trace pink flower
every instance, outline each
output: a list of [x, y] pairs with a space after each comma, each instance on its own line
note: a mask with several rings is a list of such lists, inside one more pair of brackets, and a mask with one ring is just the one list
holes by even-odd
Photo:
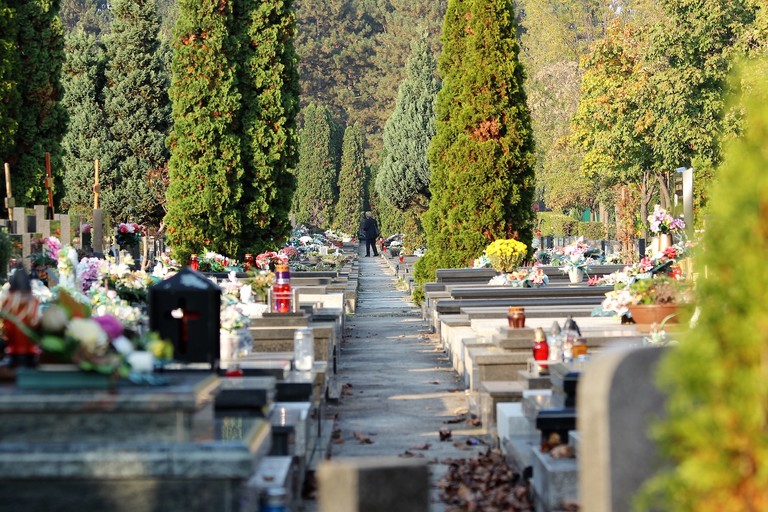
[[123, 325], [117, 318], [111, 315], [104, 315], [102, 316], [92, 317], [92, 320], [99, 324], [111, 341], [122, 335], [123, 331]]

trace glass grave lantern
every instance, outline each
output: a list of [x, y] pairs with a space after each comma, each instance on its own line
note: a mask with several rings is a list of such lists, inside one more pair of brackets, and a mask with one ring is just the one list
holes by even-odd
[[213, 371], [217, 369], [220, 355], [220, 342], [219, 338], [220, 320], [221, 288], [202, 274], [185, 266], [174, 276], [150, 287], [149, 296], [150, 329], [156, 332], [163, 338], [172, 342], [174, 349], [174, 360], [179, 363], [190, 364], [208, 363]]

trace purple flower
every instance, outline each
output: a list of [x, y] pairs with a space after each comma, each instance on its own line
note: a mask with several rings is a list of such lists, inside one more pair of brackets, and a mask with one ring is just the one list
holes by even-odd
[[105, 332], [110, 340], [114, 340], [123, 334], [123, 325], [117, 318], [111, 315], [102, 315], [104, 316], [92, 317], [92, 320], [98, 323]]

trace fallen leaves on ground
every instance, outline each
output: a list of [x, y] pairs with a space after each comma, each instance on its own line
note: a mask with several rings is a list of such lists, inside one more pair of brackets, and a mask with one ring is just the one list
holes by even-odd
[[403, 458], [423, 458], [425, 454], [418, 453], [414, 453], [409, 450], [407, 450], [400, 454], [399, 453], [398, 457]]
[[450, 429], [444, 427], [440, 429], [439, 434], [439, 438], [441, 442], [450, 440], [452, 436], [452, 433]]
[[354, 432], [353, 435], [356, 440], [360, 442], [360, 444], [373, 444], [374, 442], [369, 436], [365, 435], [360, 432]]
[[346, 383], [342, 385], [341, 391], [341, 395], [342, 397], [351, 396], [353, 393], [351, 389], [353, 387], [351, 383]]
[[427, 443], [423, 443], [425, 444], [419, 444], [409, 447], [409, 450], [428, 450], [431, 448], [431, 444]]
[[443, 503], [455, 507], [450, 510], [473, 512], [479, 511], [492, 512], [506, 511], [511, 512], [529, 512], [534, 510], [528, 486], [508, 465], [503, 455], [497, 450], [490, 450], [472, 459], [446, 459], [449, 466], [447, 473], [437, 484], [441, 490], [440, 497]]

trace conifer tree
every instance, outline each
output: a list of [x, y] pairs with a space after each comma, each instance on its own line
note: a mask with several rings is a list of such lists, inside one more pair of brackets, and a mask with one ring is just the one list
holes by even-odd
[[19, 61], [14, 75], [25, 79], [17, 81], [21, 103], [18, 113], [18, 125], [14, 147], [6, 158], [12, 168], [14, 195], [19, 205], [47, 204], [47, 194], [45, 186], [45, 153], [49, 151], [54, 183], [55, 200], [63, 195], [61, 153], [60, 143], [66, 128], [66, 113], [60, 102], [63, 93], [59, 78], [64, 58], [64, 42], [62, 25], [58, 15], [59, 0], [15, 0], [9, 4], [16, 11], [15, 25], [18, 29], [17, 42]]
[[407, 67], [407, 77], [400, 87], [394, 111], [384, 127], [384, 154], [377, 178], [376, 188], [382, 198], [401, 210], [415, 207], [422, 212], [429, 198], [430, 169], [427, 154], [431, 140], [435, 133], [435, 114], [434, 105], [439, 86], [435, 76], [436, 65], [425, 36], [423, 34], [414, 45]]
[[108, 147], [108, 131], [105, 124], [102, 106], [100, 99], [105, 82], [104, 75], [106, 64], [106, 55], [102, 44], [98, 43], [95, 37], [78, 30], [68, 36], [66, 42], [66, 59], [62, 72], [62, 82], [64, 89], [62, 103], [67, 110], [69, 117], [68, 129], [62, 141], [64, 167], [67, 171], [64, 177], [65, 194], [63, 202], [68, 212], [85, 214], [93, 205], [94, 160], [98, 159], [103, 167], [107, 169], [112, 168], [113, 164]]
[[167, 163], [168, 153], [165, 143], [169, 128], [170, 110], [167, 89], [167, 80], [160, 57], [158, 36], [159, 26], [155, 0], [116, 0], [113, 5], [114, 17], [110, 34], [106, 39], [108, 58], [104, 104], [105, 117], [110, 130], [112, 165], [103, 165], [100, 176], [102, 205], [119, 221], [130, 221], [158, 225], [163, 214], [149, 183], [149, 172], [163, 167]]
[[[765, 142], [768, 137], [768, 87], [765, 82], [768, 64], [764, 59], [749, 67], [744, 84], [744, 100], [740, 106], [746, 116], [743, 135], [728, 146], [714, 183], [701, 247], [694, 260], [699, 277], [696, 282], [697, 321], [681, 336], [680, 343], [668, 350], [661, 362], [659, 370], [659, 387], [669, 393], [666, 405], [667, 417], [656, 424], [653, 432], [668, 462], [646, 486], [634, 510], [672, 510], [686, 512], [765, 510], [768, 503], [768, 474], [765, 469], [768, 438], [765, 434], [765, 411], [768, 400], [768, 384], [765, 377], [765, 355], [768, 348], [768, 331], [762, 328], [768, 315], [768, 303], [765, 298], [768, 287], [768, 273], [764, 272], [768, 243], [766, 216], [768, 209], [768, 156], [765, 151]], [[736, 257], [723, 248], [723, 239], [732, 247], [747, 246], [751, 249]]]
[[7, 161], [9, 153], [13, 147], [18, 123], [17, 118], [20, 99], [18, 88], [18, 61], [17, 30], [15, 18], [15, 13], [6, 0], [0, 0], [0, 160]]
[[293, 200], [292, 210], [296, 224], [306, 223], [321, 228], [331, 227], [333, 208], [336, 201], [336, 188], [338, 176], [338, 149], [337, 134], [338, 128], [328, 108], [322, 105], [318, 106], [311, 104], [304, 109], [304, 122], [300, 135], [299, 156], [296, 191]]
[[241, 213], [238, 208], [242, 193], [243, 167], [241, 157], [242, 148], [237, 116], [242, 98], [237, 89], [236, 67], [231, 57], [236, 53], [228, 29], [232, 20], [232, 3], [207, 0], [182, 0], [179, 4], [179, 18], [174, 30], [173, 78], [170, 93], [173, 104], [173, 130], [169, 138], [171, 155], [169, 165], [170, 182], [167, 193], [168, 211], [165, 219], [169, 241], [179, 261], [186, 262], [190, 254], [206, 249], [229, 255], [238, 254], [238, 238], [231, 235], [242, 231]]
[[339, 194], [335, 212], [335, 227], [345, 233], [356, 236], [358, 234], [363, 204], [365, 164], [363, 135], [358, 124], [348, 127], [345, 130], [342, 148], [341, 167], [338, 180], [339, 188]]
[[243, 194], [239, 203], [239, 209], [242, 213], [242, 230], [239, 236], [241, 252], [257, 253], [282, 247], [290, 232], [289, 215], [295, 180], [292, 170], [296, 165], [298, 153], [295, 117], [298, 113], [299, 91], [296, 58], [292, 42], [295, 29], [295, 22], [291, 0], [246, 0], [235, 4], [232, 33], [239, 49], [238, 88], [242, 97], [242, 109], [240, 113], [242, 135]]
[[431, 202], [423, 221], [429, 250], [418, 262], [416, 279], [420, 283], [433, 279], [436, 268], [455, 268], [467, 265], [480, 254], [489, 243], [497, 239], [516, 238], [530, 246], [532, 235], [534, 181], [533, 160], [534, 148], [530, 117], [523, 88], [524, 74], [519, 59], [512, 0], [450, 0], [442, 32], [443, 49], [438, 64], [443, 83], [436, 104], [436, 134], [429, 149]]

